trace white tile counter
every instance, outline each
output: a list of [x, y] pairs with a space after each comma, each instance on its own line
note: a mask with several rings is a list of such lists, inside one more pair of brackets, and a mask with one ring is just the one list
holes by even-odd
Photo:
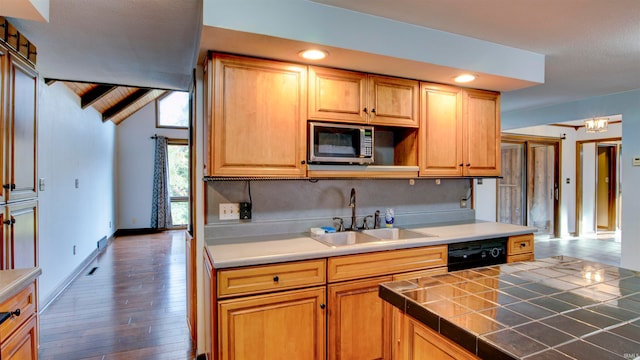
[[213, 266], [217, 269], [292, 261], [370, 252], [401, 249], [425, 246], [456, 243], [466, 241], [480, 240], [534, 233], [536, 228], [508, 224], [489, 222], [476, 222], [472, 223], [447, 225], [412, 226], [403, 227], [426, 235], [422, 238], [403, 240], [390, 240], [334, 247], [326, 245], [309, 237], [308, 233], [287, 234], [217, 239], [208, 239], [208, 249], [213, 261]]

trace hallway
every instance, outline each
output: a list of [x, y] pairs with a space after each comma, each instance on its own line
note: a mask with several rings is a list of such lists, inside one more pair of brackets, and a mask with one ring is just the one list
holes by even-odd
[[184, 230], [148, 235], [118, 237], [86, 268], [40, 316], [40, 344], [39, 355], [41, 360], [104, 360], [127, 359], [182, 360], [193, 359], [192, 346], [186, 323], [185, 247]]

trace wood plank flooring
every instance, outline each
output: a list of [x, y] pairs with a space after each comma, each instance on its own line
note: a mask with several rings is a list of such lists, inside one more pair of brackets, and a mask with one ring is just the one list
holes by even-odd
[[621, 243], [619, 238], [612, 235], [608, 236], [573, 238], [555, 238], [551, 239], [539, 238], [535, 238], [534, 250], [536, 258], [543, 258], [558, 255], [562, 255], [595, 261], [614, 266], [620, 266], [621, 258]]
[[[40, 359], [89, 360], [143, 359], [166, 360], [190, 360], [195, 357], [186, 322], [186, 292], [184, 231], [170, 231], [160, 234], [118, 237], [89, 266], [40, 316]], [[87, 274], [93, 267], [97, 268], [91, 276]]]

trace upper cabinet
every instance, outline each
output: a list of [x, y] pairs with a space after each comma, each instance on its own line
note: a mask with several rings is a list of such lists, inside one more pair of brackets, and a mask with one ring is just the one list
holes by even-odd
[[337, 69], [309, 66], [308, 119], [315, 120], [333, 121], [402, 127], [419, 127], [419, 82], [415, 80], [382, 76]]
[[8, 61], [8, 68], [5, 91], [7, 108], [5, 110], [5, 138], [7, 142], [5, 158], [5, 172], [2, 184], [4, 192], [4, 201], [11, 201], [37, 197], [36, 181], [36, 137], [37, 115], [37, 90], [38, 74], [23, 60], [9, 54]]
[[421, 117], [419, 149], [420, 176], [500, 176], [500, 141], [499, 94], [494, 92], [459, 88], [439, 84], [421, 83]]
[[213, 54], [209, 57], [206, 79], [209, 91], [206, 100], [211, 102], [209, 120], [209, 132], [208, 175], [225, 177], [242, 176], [271, 177], [305, 177], [306, 142], [307, 76], [306, 66], [281, 62], [218, 54]]
[[462, 175], [469, 176], [500, 176], [501, 172], [500, 161], [501, 157], [500, 138], [500, 118], [499, 93], [488, 91], [465, 89], [463, 93], [463, 111], [465, 142], [463, 148], [465, 169]]

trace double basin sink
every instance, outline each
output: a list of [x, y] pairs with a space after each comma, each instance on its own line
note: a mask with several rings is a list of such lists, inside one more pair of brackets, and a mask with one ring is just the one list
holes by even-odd
[[356, 231], [348, 231], [322, 234], [311, 236], [316, 240], [329, 246], [336, 247], [369, 243], [384, 242], [417, 239], [432, 237], [437, 237], [434, 235], [421, 233], [401, 228], [381, 228], [379, 229], [368, 229]]

